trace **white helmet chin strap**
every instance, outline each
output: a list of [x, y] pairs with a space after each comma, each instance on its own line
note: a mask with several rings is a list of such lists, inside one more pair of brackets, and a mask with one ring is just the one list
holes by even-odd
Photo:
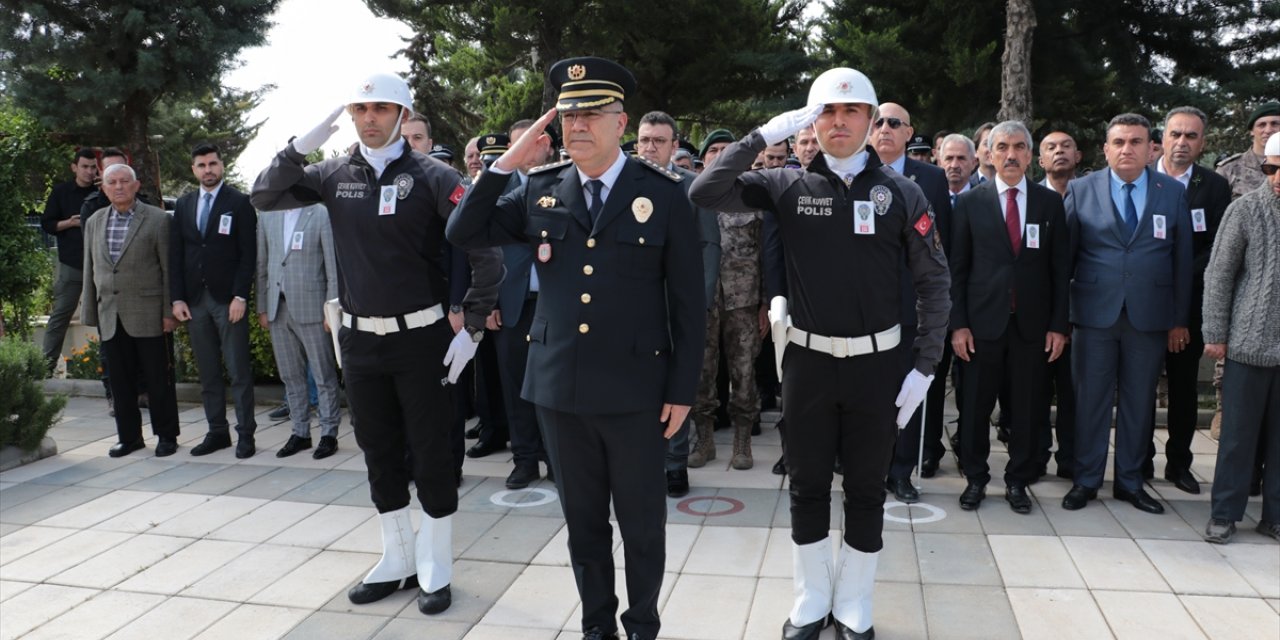
[[[869, 142], [874, 128], [874, 123], [878, 114], [878, 107], [872, 106], [870, 112], [869, 119], [864, 139], [861, 144], [857, 146], [847, 158], [851, 158], [864, 150]], [[822, 144], [821, 138], [816, 136], [816, 129], [815, 136], [817, 138], [820, 149], [823, 153], [832, 157], [837, 157], [830, 153]]]
[[384, 149], [390, 145], [402, 135], [400, 133], [403, 119], [405, 107], [402, 105], [398, 114], [395, 127], [390, 135], [378, 149]]

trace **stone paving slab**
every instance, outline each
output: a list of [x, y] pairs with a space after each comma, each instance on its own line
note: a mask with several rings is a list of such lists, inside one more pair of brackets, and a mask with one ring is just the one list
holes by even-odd
[[[183, 447], [173, 458], [155, 459], [150, 448], [119, 460], [105, 457], [115, 432], [98, 399], [73, 397], [59, 429], [78, 449], [0, 474], [0, 640], [70, 638], [327, 639], [577, 639], [580, 612], [555, 485], [542, 479], [528, 490], [508, 492], [502, 482], [510, 468], [509, 451], [467, 465], [454, 526], [453, 607], [430, 619], [418, 613], [411, 589], [370, 605], [352, 606], [344, 593], [376, 562], [380, 548], [378, 517], [369, 500], [363, 464], [344, 421], [340, 454], [319, 462], [305, 454], [277, 459], [273, 453], [291, 427], [259, 416], [258, 454], [240, 461], [228, 449], [200, 459], [188, 454], [206, 430], [199, 406], [183, 405]], [[1195, 471], [1205, 482], [1201, 496], [1187, 495], [1158, 479], [1149, 488], [1168, 508], [1163, 516], [1146, 514], [1111, 499], [1109, 489], [1082, 511], [1065, 512], [1059, 502], [1071, 484], [1050, 475], [1032, 487], [1034, 509], [1028, 516], [1011, 513], [996, 482], [978, 511], [962, 511], [955, 500], [964, 486], [949, 453], [935, 478], [923, 480], [921, 505], [888, 504], [875, 595], [877, 637], [934, 639], [1185, 638], [1280, 638], [1280, 545], [1251, 531], [1261, 504], [1252, 499], [1234, 544], [1214, 547], [1201, 541], [1216, 442], [1197, 432]], [[778, 453], [774, 413], [765, 413], [765, 431], [753, 446], [757, 464], [748, 472], [730, 471], [725, 458], [693, 472], [691, 494], [668, 501], [667, 572], [660, 598], [664, 639], [776, 638], [791, 603], [790, 512], [784, 479], [768, 472]], [[830, 508], [833, 548], [838, 548], [843, 523], [838, 475]], [[616, 594], [625, 603], [625, 549], [615, 535]], [[1004, 463], [1003, 447], [993, 446], [992, 468]], [[718, 446], [728, 454], [728, 433], [717, 432]]]

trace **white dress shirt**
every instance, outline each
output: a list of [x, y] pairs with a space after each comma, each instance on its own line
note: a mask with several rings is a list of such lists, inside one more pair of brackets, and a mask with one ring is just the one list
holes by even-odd
[[1025, 231], [1027, 212], [1027, 182], [1024, 175], [1016, 185], [1007, 185], [998, 174], [995, 182], [999, 196], [999, 200], [1002, 211], [1002, 219], [1007, 221], [1008, 213], [1007, 206], [1008, 200], [1007, 191], [1011, 188], [1017, 188], [1017, 193], [1015, 197], [1019, 213], [1020, 231], [1020, 237], [1025, 237]]

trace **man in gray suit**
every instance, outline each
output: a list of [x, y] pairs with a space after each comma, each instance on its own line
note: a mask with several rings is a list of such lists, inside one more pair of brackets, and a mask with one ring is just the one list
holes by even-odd
[[336, 260], [327, 209], [320, 203], [303, 207], [262, 213], [257, 228], [256, 289], [259, 324], [270, 331], [279, 374], [285, 385], [294, 432], [277, 453], [277, 457], [286, 457], [312, 447], [306, 371], [311, 370], [318, 390], [321, 441], [313, 453], [315, 459], [327, 458], [336, 452], [340, 415], [335, 357], [323, 315], [324, 301], [338, 297]]
[[[99, 328], [103, 356], [110, 361], [113, 372], [110, 381], [114, 398], [137, 398], [139, 374], [146, 381], [152, 430], [157, 437], [156, 456], [169, 456], [176, 452], [179, 427], [174, 386], [168, 375], [169, 345], [165, 335], [176, 328], [169, 300], [168, 250], [170, 218], [163, 210], [137, 201], [136, 195], [140, 185], [133, 170], [126, 163], [108, 167], [104, 174], [102, 188], [112, 204], [94, 213], [84, 225], [84, 271], [82, 297], [82, 323]], [[121, 457], [144, 447], [140, 411], [134, 402], [125, 402], [116, 407], [115, 417], [119, 442], [109, 450], [110, 457]]]
[[1174, 179], [1149, 169], [1150, 122], [1138, 114], [1122, 114], [1109, 121], [1104, 149], [1109, 168], [1069, 182], [1065, 202], [1074, 266], [1070, 292], [1070, 317], [1075, 326], [1073, 376], [1077, 399], [1076, 465], [1073, 487], [1062, 500], [1065, 510], [1081, 509], [1096, 496], [1105, 472], [1113, 395], [1119, 395], [1116, 421], [1114, 496], [1148, 513], [1163, 513], [1163, 506], [1144, 491], [1141, 467], [1152, 435], [1155, 388], [1166, 351], [1179, 352], [1187, 347], [1192, 279], [1192, 225], [1184, 187]]

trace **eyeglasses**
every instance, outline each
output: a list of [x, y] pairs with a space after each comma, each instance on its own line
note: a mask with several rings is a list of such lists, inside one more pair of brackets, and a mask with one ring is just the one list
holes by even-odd
[[874, 123], [874, 127], [879, 128], [887, 123], [891, 129], [896, 130], [906, 124], [903, 120], [893, 117], [885, 118], [883, 117], [878, 119]]
[[657, 137], [639, 137], [637, 140], [637, 146], [647, 146], [652, 145], [656, 147], [665, 147], [672, 139]]
[[1280, 165], [1271, 164], [1267, 163], [1261, 163], [1261, 169], [1262, 173], [1266, 176], [1271, 176], [1277, 173], [1277, 171], [1280, 171]]
[[573, 123], [579, 120], [583, 121], [590, 125], [596, 123], [605, 115], [614, 115], [624, 113], [620, 110], [612, 111], [588, 110], [590, 111], [575, 111], [561, 112], [560, 117], [562, 123]]

